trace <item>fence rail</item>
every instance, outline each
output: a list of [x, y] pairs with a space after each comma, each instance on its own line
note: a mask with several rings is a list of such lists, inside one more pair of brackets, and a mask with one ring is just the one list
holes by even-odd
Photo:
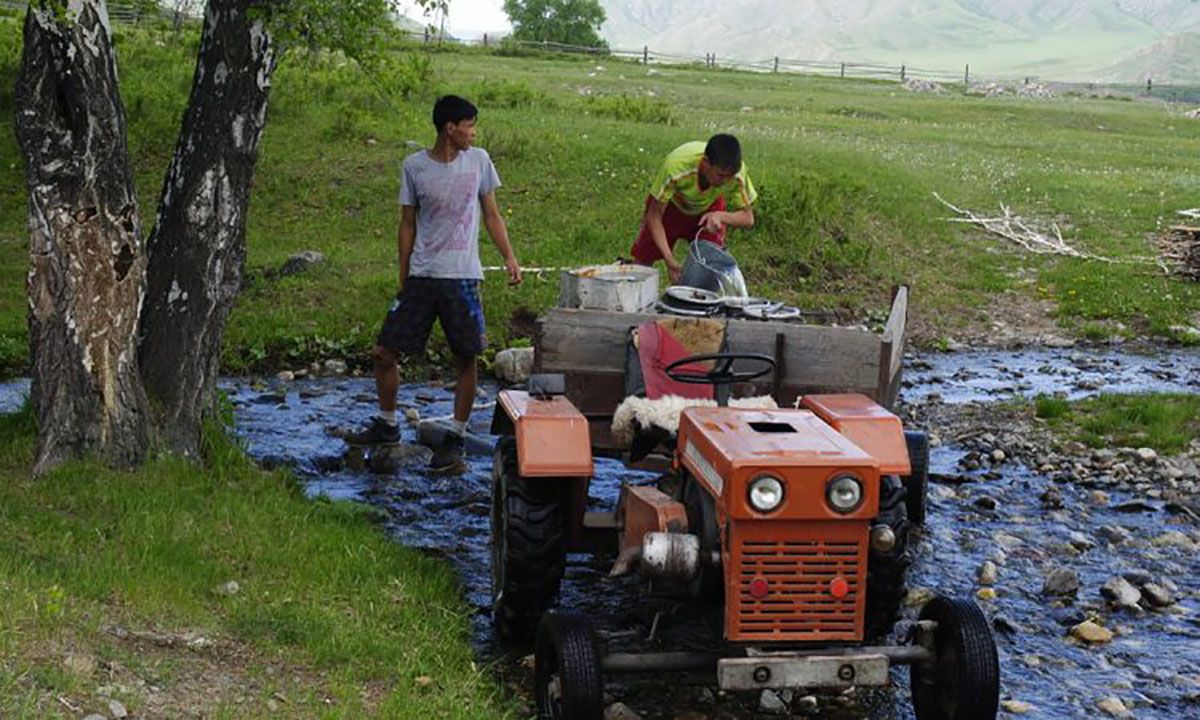
[[[712, 52], [703, 56], [653, 51], [647, 46], [637, 49], [595, 48], [554, 42], [522, 41], [485, 35], [478, 39], [460, 39], [427, 30], [423, 32], [403, 31], [410, 40], [427, 45], [451, 45], [492, 48], [511, 47], [559, 53], [582, 54], [626, 59], [647, 65], [698, 65], [713, 69], [728, 69], [766, 73], [784, 73], [892, 81], [921, 80], [968, 89], [993, 84], [1046, 87], [1051, 93], [1107, 94], [1150, 97], [1170, 102], [1200, 103], [1200, 85], [1161, 84], [1148, 80], [1144, 83], [1103, 83], [1052, 81], [1036, 77], [1017, 78], [980, 75], [965, 64], [962, 71], [873, 63], [787, 58], [777, 56], [758, 60], [723, 58]], [[108, 9], [110, 20], [127, 24], [177, 24], [191, 18], [162, 5], [158, 12], [146, 11], [131, 3], [109, 2]], [[0, 0], [0, 10], [24, 11], [29, 3], [23, 0]]]

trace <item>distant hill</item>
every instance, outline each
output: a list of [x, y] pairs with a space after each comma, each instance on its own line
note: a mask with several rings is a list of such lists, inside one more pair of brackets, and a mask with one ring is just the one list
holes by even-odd
[[613, 48], [639, 48], [645, 45], [658, 52], [702, 55], [713, 51], [721, 57], [761, 61], [772, 57], [861, 61], [955, 70], [969, 62], [976, 73], [991, 76], [1035, 75], [1057, 79], [1138, 81], [1143, 68], [1163, 68], [1163, 82], [1200, 82], [1196, 66], [1177, 51], [1192, 46], [1185, 40], [1173, 44], [1171, 38], [1200, 30], [1200, 1], [1182, 0], [840, 0], [836, 3], [798, 0], [600, 0], [608, 17], [601, 31]]
[[1102, 70], [1100, 77], [1105, 80], [1135, 80], [1139, 82], [1149, 78], [1161, 83], [1200, 83], [1200, 31], [1193, 31], [1169, 36], [1141, 50]]

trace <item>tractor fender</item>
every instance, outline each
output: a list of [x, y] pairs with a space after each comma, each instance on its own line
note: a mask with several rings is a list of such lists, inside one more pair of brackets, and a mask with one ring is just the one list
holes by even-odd
[[514, 435], [517, 447], [518, 471], [522, 477], [554, 477], [571, 478], [590, 477], [595, 473], [588, 422], [569, 400], [562, 395], [534, 396], [524, 390], [503, 390], [499, 394], [492, 426], [494, 433]]
[[866, 396], [859, 394], [815, 394], [802, 397], [801, 406], [810, 410], [825, 422], [879, 462], [881, 475], [907, 476], [912, 471], [903, 427], [899, 418]]

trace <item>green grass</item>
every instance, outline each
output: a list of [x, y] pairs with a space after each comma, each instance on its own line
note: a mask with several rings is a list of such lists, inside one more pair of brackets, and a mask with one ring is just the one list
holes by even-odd
[[[207, 471], [177, 460], [157, 460], [134, 473], [118, 473], [87, 464], [70, 466], [37, 480], [27, 478], [34, 436], [30, 412], [0, 417], [0, 717], [39, 718], [66, 714], [56, 695], [84, 704], [104, 681], [101, 672], [73, 669], [62, 661], [66, 652], [119, 662], [167, 689], [188, 671], [189, 653], [157, 663], [103, 632], [108, 625], [199, 635], [250, 649], [221, 663], [230, 672], [253, 676], [281, 663], [316, 680], [306, 693], [289, 692], [289, 714], [318, 717], [507, 717], [510, 710], [487, 675], [475, 667], [467, 640], [469, 615], [449, 567], [396, 544], [372, 526], [360, 505], [306, 500], [288, 475], [263, 473], [252, 466], [237, 447], [212, 435]], [[242, 591], [228, 598], [213, 592], [213, 587], [237, 579]], [[363, 690], [377, 688], [371, 707], [364, 704]], [[428, 688], [415, 681], [421, 675], [435, 679]], [[242, 713], [228, 707], [222, 716], [239, 717]]]
[[[1090, 338], [1119, 322], [1131, 333], [1173, 338], [1173, 326], [1200, 325], [1200, 288], [1165, 277], [1152, 264], [1095, 262], [1021, 254], [992, 237], [945, 220], [950, 213], [931, 196], [936, 191], [958, 206], [991, 213], [1003, 202], [1021, 215], [1060, 223], [1072, 244], [1091, 253], [1126, 259], [1152, 255], [1146, 234], [1174, 221], [1175, 210], [1194, 206], [1200, 182], [1192, 161], [1200, 151], [1200, 124], [1155, 105], [1070, 97], [1047, 101], [911, 94], [893, 83], [638, 65], [612, 59], [443, 50], [396, 59], [397, 69], [370, 77], [339, 58], [288, 56], [276, 73], [247, 226], [249, 283], [230, 319], [223, 355], [225, 372], [265, 371], [335, 354], [364, 359], [396, 285], [395, 237], [399, 163], [413, 144], [430, 144], [429, 106], [438, 92], [455, 91], [474, 97], [481, 108], [479, 144], [491, 152], [505, 185], [498, 193], [520, 260], [528, 266], [554, 267], [606, 262], [629, 251], [650, 178], [664, 154], [681, 142], [728, 130], [740, 135], [760, 198], [757, 227], [730, 238], [752, 291], [808, 308], [837, 309], [843, 316], [866, 321], [885, 304], [892, 284], [909, 283], [921, 343], [986, 327], [995, 297], [1051, 301], [1064, 332]], [[126, 29], [117, 47], [142, 213], [148, 230], [191, 80], [195, 38], [157, 42], [151, 34]], [[23, 171], [11, 129], [11, 87], [20, 45], [17, 24], [0, 20], [0, 215], [0, 370], [19, 372], [25, 362], [25, 220]], [[485, 310], [494, 348], [512, 341], [508, 320], [516, 310], [539, 312], [558, 300], [556, 272], [512, 288], [493, 273], [484, 284]], [[326, 266], [302, 277], [268, 280], [264, 274], [301, 249], [318, 249], [330, 259]], [[500, 264], [496, 251], [483, 240], [484, 263]], [[439, 360], [446, 346], [436, 339], [430, 357]]]
[[1035, 398], [1034, 405], [1036, 416], [1050, 421], [1064, 437], [1079, 440], [1092, 447], [1150, 447], [1162, 453], [1176, 453], [1186, 449], [1200, 433], [1200, 396], [1176, 394], [1152, 394], [1148, 395], [1105, 395], [1073, 403], [1060, 398], [1045, 395]]

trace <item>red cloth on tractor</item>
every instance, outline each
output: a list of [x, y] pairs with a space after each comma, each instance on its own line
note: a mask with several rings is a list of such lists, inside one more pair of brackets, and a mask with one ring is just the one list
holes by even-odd
[[[697, 399], [714, 399], [714, 387], [709, 384], [690, 384], [677, 382], [666, 375], [665, 368], [672, 363], [696, 353], [690, 350], [654, 320], [648, 320], [638, 327], [638, 352], [647, 398], [656, 399], [668, 395]], [[684, 372], [703, 373], [708, 370], [705, 363], [692, 363], [680, 367]]]

